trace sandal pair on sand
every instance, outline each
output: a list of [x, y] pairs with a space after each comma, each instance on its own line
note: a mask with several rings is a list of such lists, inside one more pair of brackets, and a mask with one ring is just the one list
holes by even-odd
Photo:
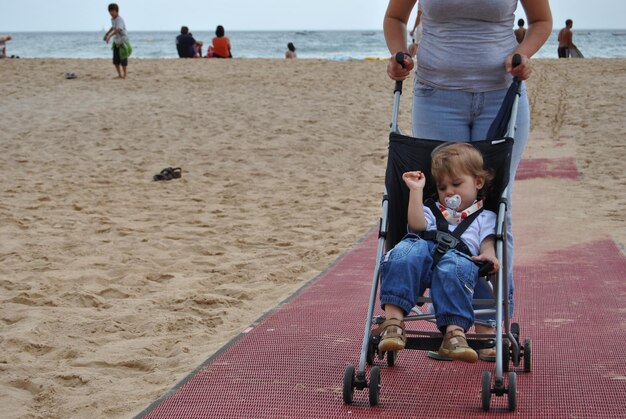
[[153, 178], [154, 181], [165, 181], [180, 178], [182, 175], [182, 170], [179, 166], [175, 168], [169, 167], [164, 169], [159, 173], [154, 175]]
[[[438, 352], [430, 351], [427, 355], [433, 359], [444, 360], [458, 360], [470, 363], [474, 363], [479, 359], [486, 361], [495, 361], [495, 354], [491, 353], [494, 349], [488, 348], [480, 350], [480, 355], [468, 346], [464, 331], [457, 329], [445, 333], [443, 340]], [[380, 340], [378, 348], [380, 352], [396, 351], [404, 349], [406, 344], [406, 338], [404, 322], [398, 319], [391, 318], [384, 321], [375, 333], [380, 335]]]

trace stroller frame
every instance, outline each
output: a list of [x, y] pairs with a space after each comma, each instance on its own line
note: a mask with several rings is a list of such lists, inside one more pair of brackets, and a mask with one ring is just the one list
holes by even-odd
[[[515, 411], [517, 404], [517, 379], [516, 372], [509, 372], [509, 362], [517, 368], [522, 358], [525, 373], [532, 371], [531, 354], [531, 339], [526, 337], [523, 345], [520, 344], [520, 328], [518, 323], [510, 323], [508, 289], [508, 267], [506, 249], [507, 241], [506, 237], [507, 225], [506, 220], [508, 183], [501, 194], [497, 208], [496, 241], [496, 255], [501, 264], [501, 268], [496, 274], [489, 277], [493, 285], [483, 277], [478, 280], [486, 282], [493, 295], [493, 299], [472, 300], [474, 306], [495, 306], [495, 308], [475, 309], [474, 314], [495, 314], [495, 334], [467, 333], [468, 345], [476, 350], [496, 346], [495, 375], [492, 387], [492, 375], [490, 371], [483, 371], [482, 377], [481, 398], [483, 410], [488, 412], [492, 395], [501, 396], [507, 394], [509, 411]], [[386, 357], [388, 366], [393, 367], [396, 362], [397, 351], [392, 351], [380, 353], [378, 349], [379, 337], [373, 334], [373, 325], [379, 325], [385, 321], [384, 316], [374, 316], [380, 277], [380, 264], [389, 241], [389, 197], [386, 185], [382, 201], [382, 212], [379, 222], [379, 229], [376, 258], [365, 326], [358, 367], [356, 371], [353, 365], [348, 365], [344, 371], [343, 390], [343, 400], [347, 405], [353, 402], [354, 389], [362, 390], [369, 388], [369, 401], [372, 406], [378, 404], [381, 384], [379, 366], [373, 366], [370, 371], [370, 379], [368, 383], [365, 365], [374, 365], [375, 356], [382, 360]], [[516, 78], [510, 88], [502, 108], [496, 119], [500, 119], [500, 133], [505, 130], [504, 138], [483, 141], [493, 143], [507, 141], [513, 142], [521, 81]], [[405, 331], [407, 338], [405, 349], [428, 350], [438, 350], [443, 338], [440, 332], [408, 330]], [[402, 91], [402, 81], [396, 81], [395, 86], [390, 137], [403, 135], [397, 123]], [[407, 321], [422, 320], [434, 322], [435, 318], [433, 314], [415, 308], [403, 319]], [[430, 298], [421, 296], [418, 300], [418, 305], [431, 302]], [[492, 138], [495, 121], [487, 138]], [[508, 371], [508, 387], [505, 383], [504, 375]], [[444, 142], [427, 140], [436, 145]], [[395, 57], [400, 62], [403, 57]], [[514, 56], [514, 65], [518, 59]], [[476, 324], [482, 324], [477, 319]]]

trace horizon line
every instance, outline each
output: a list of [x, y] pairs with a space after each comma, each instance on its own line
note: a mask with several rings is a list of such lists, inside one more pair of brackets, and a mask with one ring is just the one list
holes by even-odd
[[[338, 29], [333, 29], [229, 29], [228, 32], [321, 32], [344, 31], [370, 31], [382, 32], [383, 28], [370, 29], [366, 28], [358, 29]], [[7, 33], [62, 33], [85, 32], [100, 32], [107, 29], [103, 27], [104, 28], [98, 30], [90, 29], [83, 29], [61, 30], [57, 29], [37, 30], [3, 30]], [[573, 28], [573, 32], [580, 31], [588, 31], [592, 30], [597, 31], [626, 31], [626, 28], [586, 28]], [[136, 30], [131, 30], [128, 32], [177, 32], [181, 29], [138, 29]], [[193, 29], [197, 32], [213, 32], [215, 29]], [[561, 29], [553, 29], [552, 32], [560, 30]]]

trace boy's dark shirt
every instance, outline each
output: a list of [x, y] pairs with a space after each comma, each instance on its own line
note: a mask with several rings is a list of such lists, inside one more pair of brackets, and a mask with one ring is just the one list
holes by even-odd
[[196, 43], [195, 39], [191, 36], [187, 34], [179, 34], [176, 39], [176, 45], [179, 57], [182, 58], [195, 58], [195, 52], [194, 47]]

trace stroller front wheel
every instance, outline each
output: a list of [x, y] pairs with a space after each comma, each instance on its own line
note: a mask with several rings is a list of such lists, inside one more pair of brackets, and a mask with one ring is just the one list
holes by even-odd
[[353, 365], [348, 365], [345, 370], [344, 374], [343, 387], [343, 400], [345, 404], [352, 404], [353, 400], [355, 381], [355, 369]]
[[490, 403], [492, 394], [491, 389], [491, 373], [488, 371], [483, 371], [482, 378], [482, 386], [481, 390], [482, 404], [482, 408], [485, 412], [489, 411], [490, 407]]
[[523, 349], [523, 354], [524, 372], [528, 373], [532, 371], [532, 343], [531, 338], [526, 338], [525, 341]]
[[516, 389], [517, 385], [517, 376], [515, 372], [510, 372], [509, 375], [508, 398], [508, 403], [509, 411], [512, 412], [516, 410], [517, 402], [517, 397], [516, 399], [517, 394]]
[[371, 406], [375, 406], [379, 403], [380, 383], [380, 369], [377, 365], [371, 369], [370, 373], [369, 394], [369, 401]]

